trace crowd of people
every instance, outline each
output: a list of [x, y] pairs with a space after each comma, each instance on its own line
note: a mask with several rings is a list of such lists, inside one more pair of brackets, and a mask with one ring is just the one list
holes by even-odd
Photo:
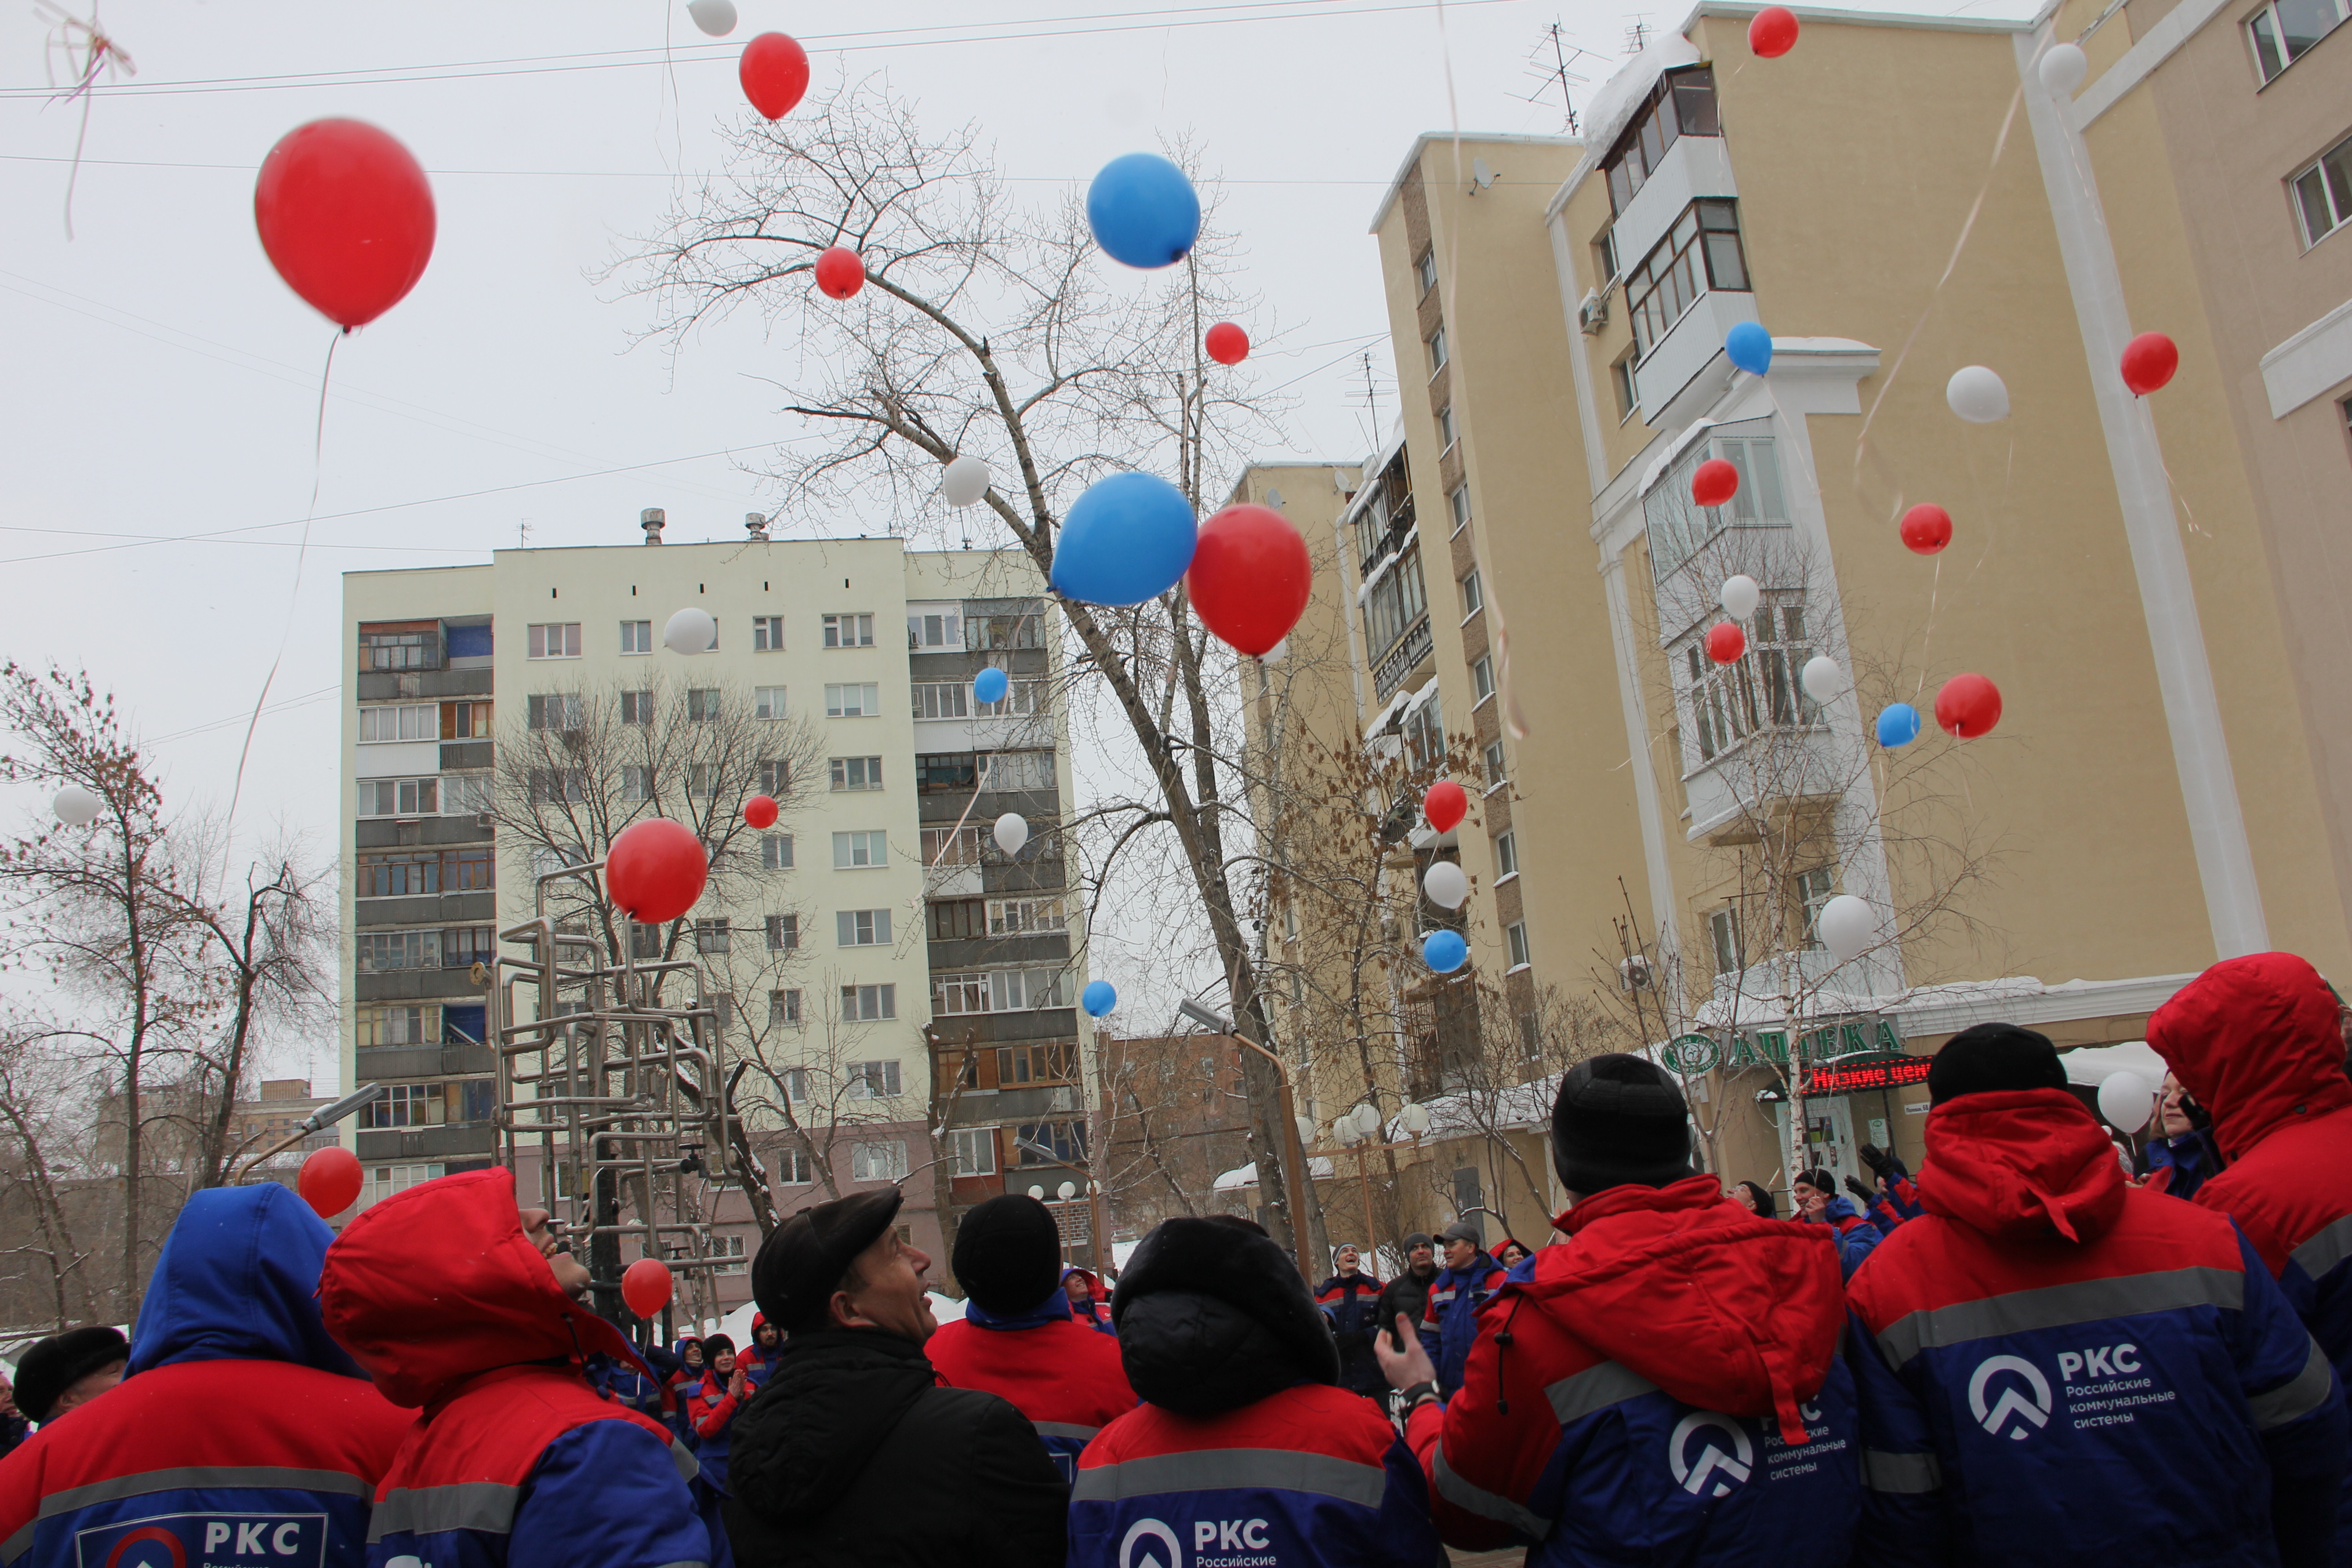
[[1447, 1549], [1522, 1546], [1538, 1564], [2030, 1568], [2096, 1552], [2131, 1563], [2352, 1568], [2352, 1090], [2334, 994], [2306, 963], [2267, 953], [2216, 964], [2151, 1017], [2147, 1038], [2173, 1070], [2147, 1156], [2122, 1160], [2042, 1035], [2000, 1023], [1963, 1030], [1933, 1058], [1921, 1169], [1866, 1149], [1873, 1182], [1799, 1172], [1785, 1220], [1768, 1187], [1699, 1173], [1680, 1085], [1642, 1056], [1602, 1055], [1564, 1075], [1550, 1114], [1551, 1158], [1568, 1205], [1534, 1249], [1463, 1221], [1403, 1238], [1385, 1283], [1347, 1246], [1317, 1289], [1254, 1221], [1224, 1215], [1166, 1220], [1139, 1243], [1113, 1290], [1065, 1264], [1051, 1213], [1014, 1194], [967, 1213], [949, 1259], [967, 1312], [941, 1326], [926, 1290], [932, 1261], [900, 1235], [895, 1186], [815, 1205], [782, 1221], [752, 1260], [753, 1342], [716, 1334], [641, 1348], [583, 1304], [590, 1277], [500, 1169], [448, 1176], [380, 1201], [336, 1235], [281, 1186], [199, 1192], [168, 1236], [132, 1334], [78, 1328], [30, 1350], [0, 1415], [0, 1568], [532, 1565], [1070, 1564], [1072, 1568], [1435, 1568]]

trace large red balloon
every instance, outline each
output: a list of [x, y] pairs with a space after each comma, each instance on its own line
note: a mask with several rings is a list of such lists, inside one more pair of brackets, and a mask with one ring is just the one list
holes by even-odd
[[257, 226], [265, 253], [294, 292], [348, 331], [374, 320], [405, 296], [420, 278], [432, 254], [436, 226], [434, 201], [425, 173], [404, 146], [383, 131], [356, 120], [319, 120], [292, 130], [273, 147], [260, 168], [254, 196]]
[[1467, 797], [1461, 785], [1452, 780], [1442, 780], [1429, 788], [1424, 798], [1424, 816], [1433, 829], [1441, 833], [1449, 831], [1464, 819], [1467, 809]]
[[751, 797], [744, 804], [742, 814], [745, 821], [753, 829], [766, 829], [777, 820], [779, 810], [777, 803], [769, 795], [760, 795]]
[[1722, 458], [1711, 458], [1700, 464], [1693, 473], [1692, 490], [1694, 501], [1703, 507], [1717, 507], [1731, 500], [1738, 488], [1738, 471], [1733, 464]]
[[1717, 664], [1727, 665], [1738, 660], [1746, 651], [1747, 640], [1745, 632], [1737, 622], [1724, 621], [1710, 628], [1704, 640], [1709, 658]]
[[1789, 53], [1797, 41], [1800, 30], [1799, 20], [1792, 11], [1783, 5], [1768, 5], [1757, 14], [1751, 21], [1748, 34], [1751, 49], [1759, 57], [1774, 59]]
[[820, 253], [814, 264], [815, 281], [822, 291], [835, 300], [846, 300], [857, 293], [866, 279], [861, 258], [853, 250], [836, 245]]
[[1905, 545], [1915, 552], [1926, 555], [1938, 553], [1949, 543], [1953, 531], [1952, 520], [1946, 510], [1933, 503], [1920, 503], [1908, 510], [1900, 522], [1900, 535]]
[[1220, 364], [1230, 365], [1238, 363], [1247, 356], [1250, 345], [1247, 334], [1240, 326], [1229, 321], [1221, 321], [1209, 328], [1203, 337], [1203, 346], [1210, 358]]
[[640, 923], [656, 923], [676, 919], [695, 905], [705, 887], [709, 868], [707, 850], [690, 828], [674, 820], [654, 816], [632, 824], [614, 838], [607, 856], [605, 872], [612, 902]]
[[1281, 513], [1262, 505], [1244, 503], [1222, 509], [1200, 525], [1195, 551], [1184, 579], [1193, 611], [1210, 630], [1243, 655], [1260, 656], [1274, 648], [1297, 622], [1311, 595], [1312, 564], [1304, 539]]
[[810, 62], [803, 47], [785, 34], [772, 32], [755, 37], [745, 47], [739, 62], [739, 79], [749, 102], [767, 119], [773, 121], [791, 110], [803, 97], [811, 78]]
[[353, 1152], [339, 1145], [320, 1149], [305, 1159], [298, 1177], [298, 1189], [302, 1197], [322, 1219], [344, 1212], [358, 1199], [363, 1184], [362, 1167]]
[[634, 1262], [624, 1271], [621, 1292], [629, 1310], [640, 1318], [650, 1319], [672, 1300], [674, 1287], [672, 1272], [663, 1261], [645, 1257]]
[[1959, 740], [1975, 739], [1988, 732], [1998, 723], [2003, 709], [2000, 691], [1989, 679], [1972, 672], [1954, 676], [1940, 688], [1933, 706], [1937, 724]]
[[2170, 382], [2179, 366], [2179, 351], [2174, 342], [2162, 332], [2145, 332], [2134, 338], [2126, 347], [2120, 362], [2121, 376], [2133, 394], [2142, 396], [2160, 389]]

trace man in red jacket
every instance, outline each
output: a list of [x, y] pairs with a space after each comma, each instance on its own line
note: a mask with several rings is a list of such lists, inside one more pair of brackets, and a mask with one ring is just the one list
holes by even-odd
[[[2147, 1037], [2196, 1105], [2203, 1106], [2227, 1165], [2194, 1187], [2193, 1203], [2231, 1215], [2347, 1387], [2352, 1389], [2352, 1080], [2347, 1080], [2339, 1002], [2315, 969], [2294, 954], [2273, 952], [2226, 960], [2208, 969], [2150, 1016]], [[2352, 1476], [2338, 1515], [2338, 1561], [2352, 1562]]]
[[1101, 1428], [1138, 1403], [1122, 1369], [1118, 1342], [1078, 1321], [1059, 1275], [1059, 1236], [1045, 1205], [1023, 1194], [1007, 1194], [987, 1200], [968, 1212], [958, 1231], [950, 1265], [967, 1294], [966, 1317], [942, 1325], [924, 1347], [932, 1364], [950, 1386], [987, 1391], [1003, 1396], [1032, 1422], [1066, 1479], [1074, 1477], [1078, 1455]]

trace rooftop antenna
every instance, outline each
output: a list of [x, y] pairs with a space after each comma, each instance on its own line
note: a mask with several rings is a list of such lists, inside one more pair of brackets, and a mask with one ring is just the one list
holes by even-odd
[[[1521, 96], [1524, 101], [1540, 105], [1547, 98], [1554, 82], [1559, 86], [1569, 136], [1580, 134], [1579, 121], [1570, 93], [1570, 84], [1586, 85], [1587, 79], [1570, 70], [1570, 65], [1589, 56], [1580, 47], [1566, 44], [1561, 25], [1555, 19], [1528, 55], [1529, 65], [1537, 67], [1533, 74], [1540, 85], [1535, 93]], [[1551, 68], [1540, 68], [1540, 58], [1548, 42], [1554, 62]]]
[[1626, 51], [1627, 55], [1638, 55], [1645, 48], [1649, 38], [1648, 18], [1647, 14], [1637, 14], [1625, 30]]

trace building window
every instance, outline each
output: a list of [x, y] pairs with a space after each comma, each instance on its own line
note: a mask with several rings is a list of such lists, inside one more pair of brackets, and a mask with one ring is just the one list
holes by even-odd
[[1432, 377], [1448, 363], [1448, 353], [1445, 331], [1442, 325], [1433, 331], [1424, 343]]
[[360, 1201], [361, 1207], [367, 1207], [409, 1187], [441, 1178], [445, 1173], [445, 1164], [436, 1163], [371, 1166]]
[[940, 973], [932, 978], [934, 1011], [942, 1016], [964, 1016], [989, 1012], [989, 991], [985, 975], [978, 973]]
[[830, 648], [873, 647], [873, 616], [869, 615], [838, 614], [823, 616], [823, 647]]
[[1483, 761], [1487, 788], [1491, 789], [1505, 784], [1507, 778], [1503, 741], [1496, 739], [1483, 749]]
[[850, 1063], [848, 1067], [846, 1097], [852, 1100], [893, 1099], [901, 1092], [900, 1063], [896, 1059]]
[[769, 1022], [771, 1026], [798, 1027], [802, 1022], [802, 992], [796, 988], [771, 990], [770, 994]]
[[696, 799], [709, 799], [715, 794], [719, 773], [718, 764], [711, 763], [690, 763], [687, 769], [687, 795]]
[[929, 940], [941, 942], [976, 939], [986, 934], [986, 903], [979, 900], [938, 900], [927, 904], [927, 930]]
[[365, 817], [404, 816], [410, 817], [438, 814], [439, 781], [436, 777], [411, 779], [362, 780], [358, 784], [359, 816]]
[[844, 947], [889, 944], [891, 941], [891, 910], [886, 908], [869, 910], [842, 910], [836, 912], [837, 945]]
[[2346, 139], [2328, 151], [2291, 181], [2301, 216], [2305, 247], [2313, 245], [2352, 219], [2352, 139]]
[[851, 1152], [851, 1180], [858, 1182], [894, 1182], [905, 1179], [908, 1170], [907, 1146], [904, 1141], [853, 1142]]
[[761, 721], [782, 721], [787, 715], [787, 688], [781, 686], [754, 687], [754, 719]]
[[953, 1167], [952, 1174], [957, 1177], [980, 1177], [995, 1174], [997, 1168], [997, 1135], [994, 1128], [956, 1129], [951, 1135]]
[[620, 799], [635, 803], [653, 799], [653, 773], [650, 766], [642, 764], [624, 764], [620, 770]]
[[584, 699], [577, 693], [531, 694], [526, 698], [526, 728], [535, 731], [572, 731], [581, 729], [584, 721]]
[[582, 769], [548, 769], [533, 768], [528, 772], [528, 797], [531, 805], [548, 805], [583, 802], [586, 797], [586, 771]]
[[364, 1047], [435, 1045], [442, 1044], [443, 1009], [439, 1005], [361, 1005], [355, 1012], [355, 1046]]
[[358, 668], [363, 671], [430, 669], [441, 667], [438, 632], [428, 626], [404, 630], [360, 631]]
[[1612, 389], [1619, 413], [1621, 425], [1633, 416], [1639, 404], [1633, 375], [1634, 351], [1629, 351], [1611, 364], [1610, 372]]
[[859, 684], [828, 684], [825, 688], [826, 711], [828, 718], [850, 718], [880, 716], [877, 683]]
[[992, 792], [1053, 792], [1057, 786], [1055, 752], [1039, 750], [987, 753], [980, 759], [983, 771], [980, 788]]
[[624, 655], [649, 655], [655, 650], [650, 620], [624, 620], [619, 623], [620, 652]]
[[[1790, 521], [1770, 437], [1714, 437], [1696, 444], [1643, 499], [1654, 579], [1661, 584], [1726, 529], [1735, 526], [1787, 527]], [[1738, 488], [1727, 506], [1698, 508], [1689, 497], [1692, 473], [1709, 455], [1729, 462], [1739, 475]]]
[[582, 649], [580, 623], [562, 624], [533, 624], [527, 626], [527, 658], [531, 659], [580, 658]]
[[778, 1179], [782, 1185], [808, 1185], [814, 1184], [814, 1166], [809, 1152], [803, 1147], [795, 1146], [779, 1152], [777, 1157]]
[[1612, 227], [1603, 232], [1592, 246], [1601, 291], [1605, 292], [1609, 285], [1616, 280], [1618, 274], [1618, 261]]
[[764, 870], [790, 869], [793, 868], [793, 841], [791, 834], [763, 834], [761, 842], [761, 864]]
[[1713, 912], [1709, 917], [1716, 975], [1720, 976], [1735, 974], [1746, 968], [1737, 910], [1727, 908]]
[[1799, 901], [1804, 945], [1810, 949], [1823, 946], [1818, 931], [1818, 921], [1822, 910], [1833, 896], [1834, 873], [1831, 868], [1820, 868], [1798, 873], [1793, 889]]
[[1454, 411], [1450, 404], [1440, 408], [1437, 418], [1442, 440], [1441, 451], [1449, 450], [1457, 443], [1457, 433]]
[[729, 917], [706, 917], [697, 919], [694, 923], [697, 952], [704, 954], [721, 954], [730, 952], [731, 937]]
[[929, 648], [961, 648], [965, 645], [961, 614], [952, 610], [943, 612], [909, 614], [906, 618], [909, 650]]
[[1072, 1041], [1049, 1041], [998, 1047], [996, 1053], [1000, 1086], [1016, 1086], [1033, 1083], [1066, 1083], [1078, 1081], [1078, 1066], [1076, 1044]]
[[1530, 962], [1528, 940], [1524, 921], [1508, 924], [1505, 929], [1510, 967], [1514, 969], [1528, 965]]
[[972, 716], [990, 719], [1025, 717], [1046, 710], [1044, 681], [1035, 679], [1008, 680], [1006, 697], [992, 702], [972, 702]]
[[917, 786], [919, 793], [962, 793], [973, 791], [977, 782], [978, 757], [971, 752], [921, 753], [916, 757]]
[[1417, 545], [1408, 547], [1391, 568], [1372, 583], [1364, 605], [1367, 641], [1375, 662], [1424, 621], [1427, 611], [1424, 583], [1419, 549]]
[[970, 686], [963, 682], [922, 682], [912, 685], [912, 716], [918, 719], [950, 719], [963, 718], [969, 715]]
[[993, 651], [1043, 647], [1041, 616], [1034, 612], [976, 614], [967, 613], [964, 617], [965, 645], [968, 651]]
[[1059, 1164], [1076, 1166], [1086, 1160], [1086, 1123], [1082, 1120], [1021, 1124], [1015, 1131], [1020, 1165]]
[[1437, 267], [1433, 245], [1424, 248], [1415, 263], [1415, 273], [1420, 285], [1420, 291], [1423, 296], [1437, 284]]
[[1449, 505], [1452, 516], [1452, 533], [1457, 534], [1469, 524], [1472, 517], [1471, 499], [1466, 482], [1449, 491]]
[[1497, 880], [1517, 875], [1519, 868], [1516, 848], [1515, 830], [1507, 830], [1495, 837], [1494, 845], [1497, 869]]
[[796, 951], [800, 944], [799, 919], [797, 913], [766, 915], [764, 922], [767, 949], [772, 952]]
[[358, 858], [354, 898], [409, 897], [449, 892], [490, 890], [494, 886], [492, 852], [487, 845], [479, 847], [372, 852], [362, 852]]
[[2267, 83], [2347, 18], [2346, 0], [2279, 0], [2258, 10], [2246, 24], [2261, 77]]
[[752, 617], [752, 651], [782, 651], [784, 647], [783, 617], [780, 616]]
[[1458, 581], [1458, 588], [1464, 620], [1483, 608], [1483, 595], [1479, 573], [1475, 567], [1470, 573]]
[[721, 692], [716, 687], [688, 689], [687, 717], [690, 722], [712, 722], [719, 720], [721, 709]]
[[412, 931], [359, 932], [354, 940], [356, 969], [360, 973], [440, 967], [440, 931], [416, 929]]
[[829, 759], [830, 787], [833, 792], [876, 790], [883, 788], [881, 756], [865, 757], [837, 757]]
[[[779, 1075], [787, 1103], [796, 1105], [806, 1103], [810, 1098], [806, 1068], [793, 1068], [785, 1069]], [[786, 996], [797, 999], [798, 992], [787, 992]]]
[[629, 927], [630, 952], [631, 958], [637, 961], [656, 960], [663, 955], [664, 942], [663, 938], [664, 927], [658, 924], [632, 922]]
[[[775, 797], [784, 795], [790, 788], [789, 763], [781, 760], [761, 760], [755, 769], [759, 793]], [[877, 770], [874, 787], [879, 787]]]
[[1007, 936], [1065, 931], [1066, 918], [1062, 900], [1058, 897], [999, 900], [987, 900], [988, 933], [992, 936]]
[[440, 703], [440, 738], [445, 741], [491, 738], [493, 731], [493, 703], [488, 700], [458, 700]]
[[926, 867], [977, 866], [982, 863], [982, 828], [974, 824], [960, 827], [929, 827], [921, 829], [922, 857]]
[[445, 776], [441, 781], [439, 795], [443, 814], [451, 816], [487, 815], [492, 810], [492, 784], [488, 773], [455, 773]]
[[705, 994], [712, 1011], [717, 1028], [722, 1032], [731, 1028], [734, 1018], [734, 1000], [731, 994], [723, 992]]
[[1062, 994], [1063, 974], [1058, 969], [1002, 970], [989, 973], [991, 1011], [1016, 1011], [1063, 1007], [1069, 1005]]
[[874, 984], [843, 985], [840, 992], [842, 1022], [847, 1023], [886, 1021], [896, 1018], [895, 984]]
[[359, 709], [359, 742], [368, 743], [438, 739], [439, 716], [436, 704], [369, 706]]
[[1739, 659], [1718, 666], [1705, 653], [1702, 632], [1693, 634], [1678, 652], [1693, 716], [1689, 729], [1699, 755], [1688, 764], [1694, 770], [1760, 728], [1792, 728], [1819, 722], [1819, 710], [1801, 686], [1801, 670], [1814, 655], [1801, 597], [1775, 595], [1748, 622], [1748, 646]]
[[862, 868], [884, 867], [887, 864], [887, 830], [837, 832], [832, 835], [835, 868]]
[[1736, 202], [1726, 200], [1699, 200], [1685, 210], [1670, 231], [1627, 279], [1626, 290], [1637, 358], [1649, 354], [1707, 289], [1745, 292], [1749, 288], [1738, 226]]
[[1702, 66], [1666, 72], [1623, 130], [1601, 163], [1608, 181], [1613, 213], [1622, 213], [1682, 134], [1715, 136], [1720, 132], [1711, 68]]
[[1444, 755], [1445, 742], [1442, 712], [1442, 699], [1433, 684], [1423, 689], [1425, 699], [1406, 714], [1401, 730], [1411, 765], [1416, 769], [1436, 766]]
[[1495, 680], [1491, 656], [1482, 656], [1470, 666], [1475, 702], [1482, 702], [1494, 695]]

